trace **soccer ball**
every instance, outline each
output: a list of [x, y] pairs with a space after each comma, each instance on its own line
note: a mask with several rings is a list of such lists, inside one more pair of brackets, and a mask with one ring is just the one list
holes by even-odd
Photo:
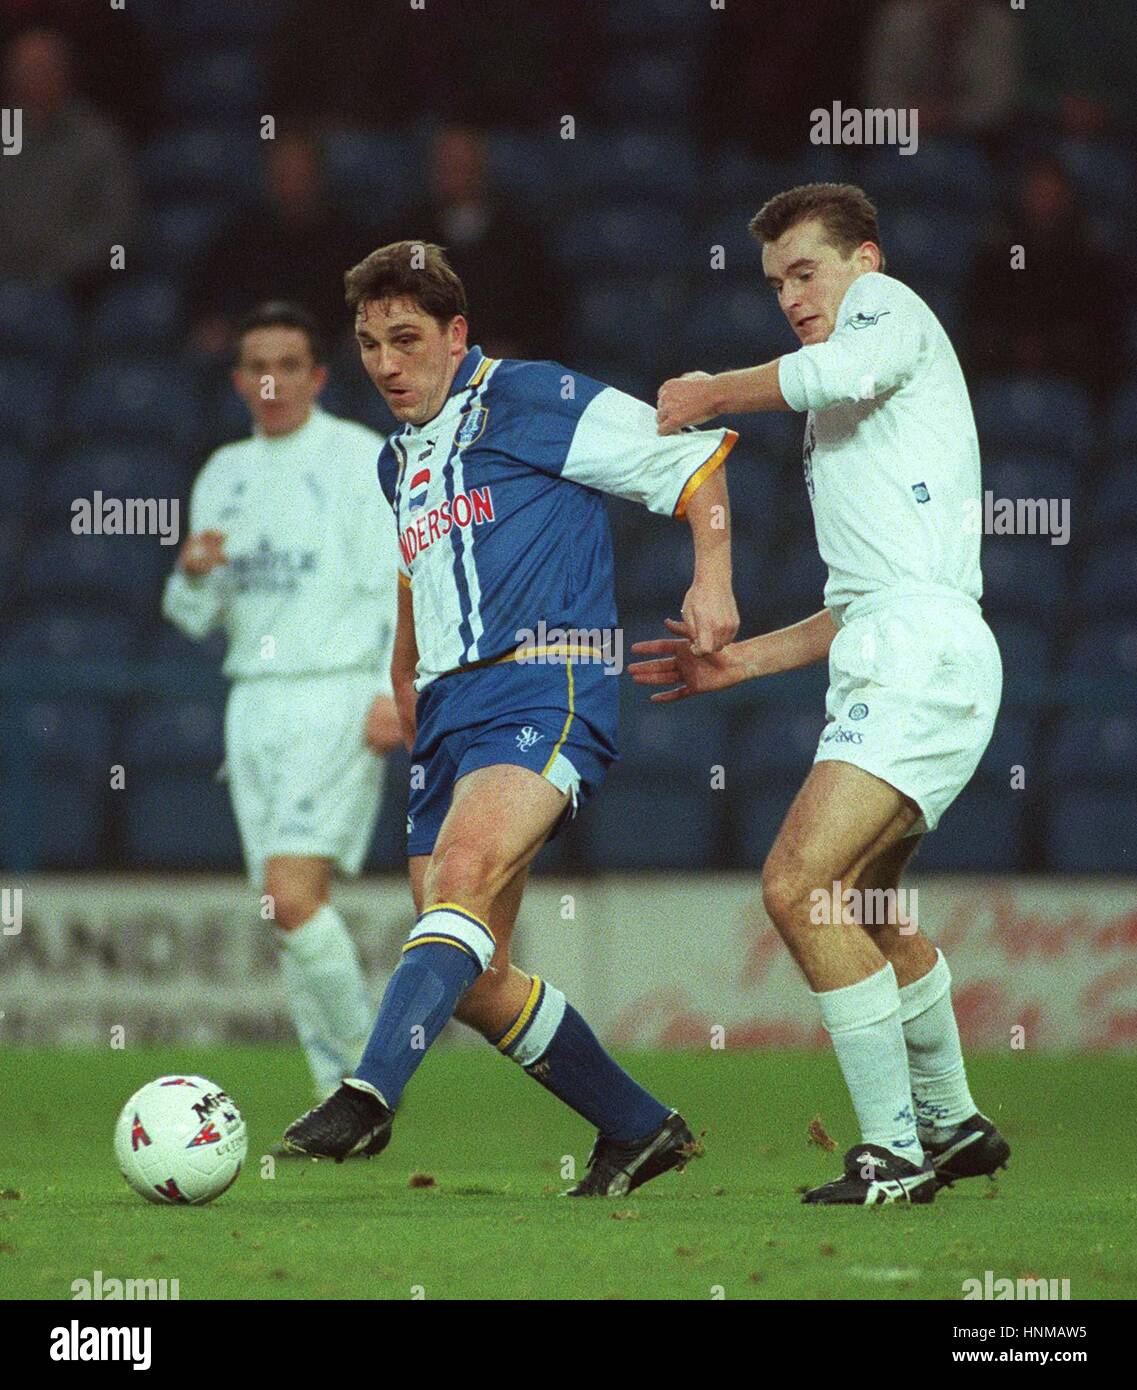
[[124, 1179], [142, 1197], [155, 1204], [200, 1205], [212, 1201], [228, 1189], [237, 1178], [247, 1153], [247, 1132], [244, 1117], [222, 1088], [201, 1076], [163, 1076], [140, 1088], [125, 1104], [116, 1123], [114, 1139], [115, 1154]]

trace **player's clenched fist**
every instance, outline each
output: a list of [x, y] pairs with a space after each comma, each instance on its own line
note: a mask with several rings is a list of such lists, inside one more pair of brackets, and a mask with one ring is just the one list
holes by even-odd
[[188, 537], [179, 556], [178, 565], [186, 574], [196, 578], [203, 577], [211, 572], [215, 567], [227, 563], [227, 558], [224, 552], [224, 534], [216, 530], [204, 530]]
[[660, 388], [657, 399], [657, 428], [660, 435], [672, 434], [685, 426], [702, 424], [719, 413], [713, 398], [713, 377], [705, 371], [688, 372], [681, 377], [668, 380]]
[[667, 628], [678, 636], [673, 638], [648, 640], [633, 644], [633, 654], [655, 658], [629, 664], [627, 669], [636, 683], [641, 685], [674, 687], [650, 696], [654, 702], [667, 702], [686, 698], [692, 695], [728, 688], [747, 678], [745, 663], [739, 660], [733, 647], [728, 646], [720, 651], [699, 655], [693, 653], [690, 640], [690, 629], [686, 623], [665, 619]]

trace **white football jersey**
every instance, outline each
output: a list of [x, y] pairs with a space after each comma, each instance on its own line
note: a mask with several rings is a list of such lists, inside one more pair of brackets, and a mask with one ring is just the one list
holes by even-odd
[[364, 669], [375, 672], [377, 693], [391, 693], [389, 670], [397, 611], [398, 544], [393, 515], [377, 481], [377, 460], [384, 441], [382, 435], [316, 408], [302, 427], [283, 437], [260, 435], [217, 449], [197, 477], [190, 503], [190, 533], [213, 529], [223, 532], [227, 563], [196, 580], [177, 570], [169, 577], [163, 599], [163, 614], [194, 638], [221, 626], [229, 638], [224, 674], [237, 679], [261, 675], [297, 675]]
[[823, 599], [840, 623], [842, 611], [857, 597], [889, 587], [947, 590], [978, 600], [982, 591], [979, 529], [967, 520], [981, 500], [979, 447], [968, 392], [956, 354], [941, 324], [921, 298], [901, 282], [877, 271], [855, 279], [841, 303], [834, 332], [825, 343], [805, 346], [779, 360], [779, 384], [786, 401], [794, 410], [808, 411], [804, 450], [804, 468], [820, 552], [829, 572]]

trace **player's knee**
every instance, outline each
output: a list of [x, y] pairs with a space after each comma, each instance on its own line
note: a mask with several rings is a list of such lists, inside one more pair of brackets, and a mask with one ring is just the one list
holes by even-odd
[[272, 901], [271, 921], [285, 931], [293, 931], [305, 924], [321, 907], [321, 896], [315, 888], [303, 881], [282, 873], [274, 874], [270, 873], [266, 876], [265, 893]]
[[454, 840], [433, 858], [424, 885], [426, 902], [438, 901], [459, 903], [493, 901], [504, 886], [507, 876], [493, 847], [473, 840]]
[[762, 870], [762, 883], [763, 903], [767, 913], [779, 930], [793, 923], [804, 903], [808, 902], [809, 890], [801, 873], [781, 859], [770, 855]]

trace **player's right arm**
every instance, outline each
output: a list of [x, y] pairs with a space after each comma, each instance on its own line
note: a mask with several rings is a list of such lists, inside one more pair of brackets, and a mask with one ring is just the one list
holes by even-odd
[[219, 623], [224, 615], [225, 602], [221, 588], [214, 577], [214, 572], [227, 563], [224, 547], [224, 533], [208, 524], [205, 480], [208, 464], [195, 484], [190, 503], [190, 535], [182, 546], [174, 571], [167, 580], [162, 599], [162, 614], [192, 638], [205, 638]]
[[664, 622], [676, 637], [634, 643], [632, 652], [651, 659], [629, 664], [628, 671], [638, 685], [671, 687], [651, 696], [655, 702], [668, 702], [711, 691], [725, 689], [751, 679], [804, 667], [825, 659], [838, 629], [828, 608], [796, 624], [728, 645], [719, 652], [696, 656], [692, 654], [687, 625], [667, 618]]
[[414, 685], [419, 655], [415, 636], [412, 591], [409, 579], [400, 567], [398, 583], [396, 630], [391, 665], [391, 680], [405, 744], [409, 751], [413, 747], [416, 731], [416, 694]]

